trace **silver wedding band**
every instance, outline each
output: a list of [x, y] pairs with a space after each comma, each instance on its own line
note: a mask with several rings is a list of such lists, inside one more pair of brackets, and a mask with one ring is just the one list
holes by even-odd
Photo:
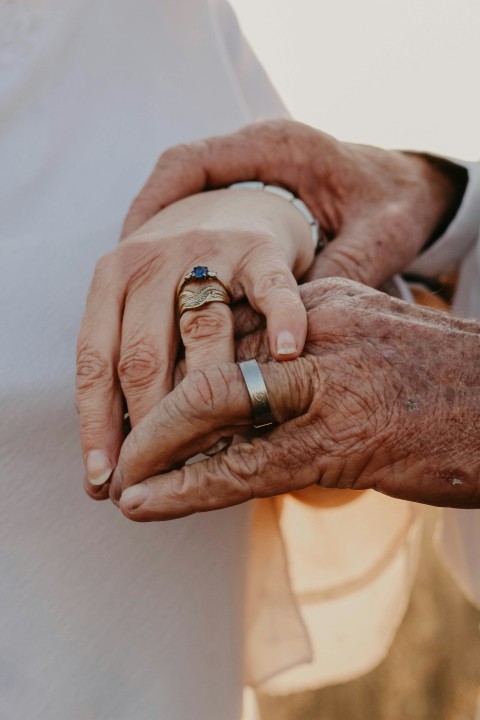
[[242, 373], [251, 402], [253, 411], [253, 426], [255, 429], [262, 428], [273, 425], [274, 421], [272, 414], [266, 386], [260, 367], [255, 359], [252, 359], [247, 361], [239, 362], [238, 365]]

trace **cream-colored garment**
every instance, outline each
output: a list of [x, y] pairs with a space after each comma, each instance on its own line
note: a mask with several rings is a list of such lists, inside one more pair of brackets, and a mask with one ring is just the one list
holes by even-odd
[[[328, 491], [317, 490], [304, 501], [301, 494], [257, 501], [254, 513], [250, 546], [247, 598], [246, 678], [249, 683], [269, 693], [286, 693], [310, 689], [351, 679], [369, 671], [385, 657], [406, 610], [417, 565], [423, 513], [421, 505], [392, 499], [372, 491], [358, 493], [358, 499], [336, 506], [329, 506]], [[391, 288], [395, 294], [411, 302], [412, 298], [403, 280], [397, 278]]]
[[385, 657], [406, 609], [416, 569], [421, 528], [422, 508], [368, 492], [351, 503], [335, 508], [322, 509], [308, 505], [291, 496], [272, 502], [261, 501], [254, 516], [253, 548], [249, 570], [254, 573], [248, 607], [251, 634], [247, 646], [247, 665], [250, 682], [271, 693], [295, 692], [351, 679], [369, 671]]

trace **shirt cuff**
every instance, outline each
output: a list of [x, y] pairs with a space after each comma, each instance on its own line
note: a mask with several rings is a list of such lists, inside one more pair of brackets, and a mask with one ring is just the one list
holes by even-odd
[[443, 235], [438, 238], [425, 252], [421, 253], [405, 272], [421, 275], [428, 277], [454, 271], [458, 266], [471, 247], [478, 239], [480, 224], [480, 163], [452, 160], [456, 164], [466, 169], [469, 175], [468, 182], [461, 204], [454, 218]]

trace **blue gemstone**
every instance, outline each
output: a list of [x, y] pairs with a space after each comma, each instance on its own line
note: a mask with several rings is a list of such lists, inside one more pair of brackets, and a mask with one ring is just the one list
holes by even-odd
[[192, 274], [195, 279], [201, 279], [207, 276], [208, 272], [208, 268], [205, 266], [197, 266], [192, 269]]

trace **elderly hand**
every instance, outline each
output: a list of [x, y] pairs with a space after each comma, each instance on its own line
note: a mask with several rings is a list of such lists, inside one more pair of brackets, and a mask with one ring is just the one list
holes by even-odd
[[347, 280], [333, 279], [314, 282], [302, 287], [302, 298], [308, 311], [309, 332], [302, 357], [287, 363], [267, 362], [270, 356], [264, 331], [255, 330], [238, 344], [238, 359], [256, 356], [261, 363], [273, 413], [280, 426], [249, 442], [242, 442], [209, 459], [173, 470], [190, 457], [210, 446], [220, 437], [243, 432], [251, 425], [251, 405], [238, 365], [224, 362], [190, 374], [136, 426], [123, 445], [113, 480], [125, 488], [119, 505], [126, 516], [137, 521], [162, 520], [233, 505], [254, 498], [294, 491], [316, 484], [329, 488], [374, 489], [397, 498], [438, 505], [480, 508], [480, 324], [455, 318], [446, 314], [411, 305]]
[[125, 221], [124, 233], [131, 232], [159, 210], [179, 198], [201, 190], [223, 186], [237, 181], [258, 179], [264, 182], [283, 185], [301, 198], [311, 210], [330, 239], [334, 239], [316, 260], [310, 272], [310, 279], [332, 276], [348, 277], [377, 288], [394, 274], [407, 268], [426, 242], [450, 220], [462, 197], [464, 183], [457, 181], [453, 165], [426, 159], [422, 156], [339, 142], [332, 137], [300, 123], [282, 120], [253, 125], [231, 135], [169, 149], [160, 158], [150, 178], [133, 203]]
[[[108, 494], [104, 485], [115, 466], [124, 436], [123, 430], [124, 398], [133, 427], [173, 388], [173, 373], [178, 353], [178, 337], [176, 311], [176, 292], [184, 276], [195, 266], [209, 266], [231, 289], [234, 302], [245, 297], [254, 308], [266, 318], [271, 354], [279, 360], [295, 357], [302, 351], [307, 329], [306, 316], [295, 278], [304, 274], [312, 262], [314, 252], [309, 225], [295, 207], [278, 196], [249, 190], [228, 191], [224, 190], [191, 197], [173, 205], [138, 230], [98, 263], [90, 290], [78, 343], [77, 400], [81, 423], [81, 437], [87, 472], [86, 490], [93, 498], [102, 499]], [[233, 320], [230, 308], [221, 302], [213, 302], [195, 310], [189, 310], [180, 317], [179, 330], [185, 349], [187, 372], [211, 363], [234, 360]]]

